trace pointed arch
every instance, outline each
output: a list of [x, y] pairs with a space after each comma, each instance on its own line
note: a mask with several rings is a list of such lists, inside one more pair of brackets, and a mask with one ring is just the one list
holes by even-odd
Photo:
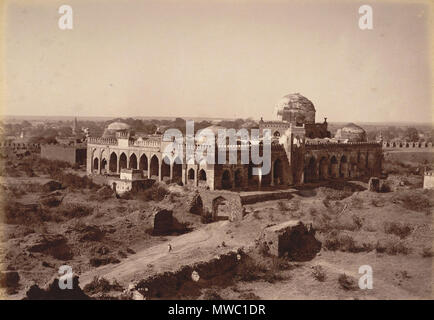
[[130, 156], [129, 163], [129, 168], [134, 169], [138, 169], [137, 162], [137, 157], [133, 152]]
[[122, 169], [127, 168], [127, 165], [128, 163], [126, 154], [123, 152], [122, 152], [119, 158], [119, 172]]
[[118, 158], [116, 153], [114, 152], [112, 152], [110, 156], [109, 165], [109, 171], [115, 173], [117, 172], [117, 158]]
[[157, 156], [155, 155], [154, 154], [151, 158], [150, 165], [150, 176], [153, 177], [159, 177], [159, 160]]

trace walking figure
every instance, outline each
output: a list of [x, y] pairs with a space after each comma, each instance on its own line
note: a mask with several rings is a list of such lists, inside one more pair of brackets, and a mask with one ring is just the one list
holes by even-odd
[[170, 243], [168, 245], [168, 252], [171, 252], [172, 251], [172, 247]]

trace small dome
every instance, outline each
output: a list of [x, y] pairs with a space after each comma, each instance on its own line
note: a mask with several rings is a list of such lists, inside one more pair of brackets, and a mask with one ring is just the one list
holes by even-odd
[[337, 139], [344, 139], [349, 141], [350, 142], [366, 142], [367, 139], [366, 132], [363, 128], [353, 123], [348, 124], [342, 128], [337, 130], [335, 137]]
[[361, 127], [353, 123], [349, 123], [341, 129], [343, 132], [356, 133], [366, 133], [364, 129]]
[[122, 122], [114, 122], [109, 125], [108, 125], [107, 129], [110, 130], [114, 131], [125, 130], [129, 130], [131, 128], [130, 125], [127, 124]]

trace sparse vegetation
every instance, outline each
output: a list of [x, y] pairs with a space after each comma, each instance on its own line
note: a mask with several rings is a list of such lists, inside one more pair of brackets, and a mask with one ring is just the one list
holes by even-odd
[[409, 235], [410, 235], [413, 229], [413, 227], [407, 223], [403, 223], [395, 222], [391, 221], [393, 222], [385, 222], [384, 225], [384, 229], [385, 233], [389, 234], [393, 234], [400, 237], [401, 239], [405, 238]]
[[312, 274], [314, 278], [320, 282], [324, 282], [326, 278], [326, 275], [324, 269], [319, 265], [312, 267]]
[[116, 280], [111, 283], [106, 279], [103, 277], [94, 277], [92, 281], [93, 282], [88, 283], [83, 289], [84, 292], [88, 294], [92, 294], [92, 295], [100, 293], [107, 293], [111, 291], [122, 291], [123, 289], [122, 287]]
[[345, 274], [341, 274], [338, 278], [338, 282], [341, 288], [347, 291], [354, 290], [356, 289], [356, 283], [354, 279], [350, 277]]

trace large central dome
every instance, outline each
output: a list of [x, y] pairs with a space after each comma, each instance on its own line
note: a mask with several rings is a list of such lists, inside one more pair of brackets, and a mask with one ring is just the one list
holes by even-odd
[[286, 95], [279, 100], [276, 107], [276, 113], [279, 120], [283, 121], [292, 122], [298, 124], [311, 123], [315, 123], [315, 114], [316, 110], [313, 104], [310, 100], [298, 93], [294, 93]]

